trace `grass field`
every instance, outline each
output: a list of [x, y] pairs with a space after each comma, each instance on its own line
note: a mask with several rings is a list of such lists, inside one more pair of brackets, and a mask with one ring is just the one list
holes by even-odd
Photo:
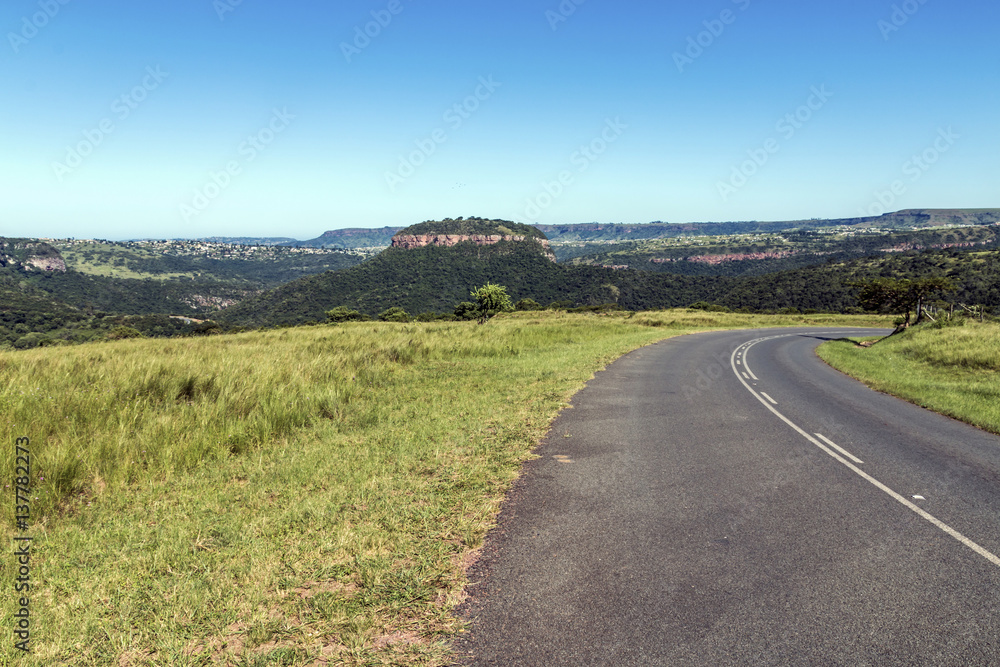
[[959, 326], [920, 325], [865, 349], [845, 340], [828, 343], [819, 348], [819, 354], [826, 362], [877, 390], [892, 394], [921, 406], [966, 422], [1000, 435], [1000, 323], [980, 323], [970, 320]]
[[[466, 572], [494, 519], [505, 491], [561, 406], [600, 368], [629, 350], [663, 338], [698, 330], [808, 324], [885, 326], [885, 320], [861, 317], [737, 315], [682, 310], [624, 315], [521, 313], [502, 316], [488, 323], [354, 323], [185, 339], [133, 340], [0, 353], [0, 437], [9, 447], [0, 468], [13, 484], [15, 437], [31, 438], [31, 525], [25, 533], [14, 532], [14, 494], [0, 508], [3, 537], [32, 536], [30, 611], [32, 655], [21, 656], [12, 639], [17, 604], [11, 588], [2, 599], [0, 665], [168, 665], [447, 664], [450, 639], [461, 627], [452, 610], [461, 601]], [[14, 582], [18, 565], [10, 549], [0, 560], [0, 582]]]

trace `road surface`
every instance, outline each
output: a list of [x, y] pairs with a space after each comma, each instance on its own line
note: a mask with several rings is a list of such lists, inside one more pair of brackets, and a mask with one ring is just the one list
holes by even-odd
[[830, 328], [727, 331], [669, 339], [626, 355], [597, 375], [560, 416], [515, 485], [470, 577], [470, 598], [460, 611], [472, 624], [455, 646], [465, 665], [1000, 665], [1000, 438], [869, 389], [821, 363], [813, 351], [823, 340], [878, 332]]

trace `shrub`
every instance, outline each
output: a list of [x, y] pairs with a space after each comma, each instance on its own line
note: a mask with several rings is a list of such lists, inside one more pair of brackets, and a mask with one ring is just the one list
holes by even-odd
[[392, 307], [382, 311], [378, 316], [379, 321], [393, 322], [411, 322], [411, 317], [402, 307]]
[[454, 315], [457, 320], [473, 320], [478, 318], [479, 316], [477, 304], [470, 302], [461, 302], [454, 308]]
[[333, 324], [349, 321], [360, 321], [366, 318], [359, 311], [351, 309], [345, 306], [339, 306], [326, 312], [327, 320]]
[[144, 338], [145, 336], [135, 328], [123, 325], [119, 325], [110, 330], [104, 337], [105, 340], [120, 340], [134, 338]]
[[525, 298], [518, 301], [514, 306], [516, 311], [535, 311], [544, 309], [541, 305], [532, 299], [528, 298]]

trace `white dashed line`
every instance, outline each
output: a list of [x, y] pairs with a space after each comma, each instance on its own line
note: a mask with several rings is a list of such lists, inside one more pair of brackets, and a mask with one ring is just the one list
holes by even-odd
[[814, 434], [824, 442], [851, 460], [859, 464], [863, 464], [864, 462], [846, 450], [839, 446], [823, 435], [819, 433]]
[[[798, 426], [766, 401], [761, 392], [755, 391], [740, 375], [736, 368], [735, 360], [738, 350], [742, 349], [744, 365], [749, 371], [746, 361], [747, 351], [757, 343], [776, 338], [793, 336], [802, 334], [784, 334], [750, 341], [733, 352], [731, 356], [731, 367], [737, 378], [752, 395], [759, 400], [761, 404], [810, 442], [849, 469], [895, 500], [995, 565], [1000, 567], [1000, 557], [987, 550], [918, 506], [862, 470], [822, 442]], [[814, 332], [818, 333], [837, 333], [835, 332]]]

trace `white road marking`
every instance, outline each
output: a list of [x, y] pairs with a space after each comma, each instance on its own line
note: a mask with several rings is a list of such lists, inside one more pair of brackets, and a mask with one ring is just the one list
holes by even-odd
[[823, 435], [819, 433], [815, 433], [816, 436], [830, 446], [848, 458], [859, 464], [863, 464], [864, 462], [846, 450], [839, 446]]
[[915, 500], [926, 500], [924, 499], [926, 498], [921, 495], [914, 495], [911, 497]]
[[[1000, 557], [979, 545], [865, 472], [809, 434], [781, 413], [771, 405], [740, 376], [735, 367], [736, 349], [731, 356], [731, 366], [737, 378], [752, 395], [765, 407], [810, 442], [849, 469], [901, 504], [995, 565], [1000, 567]], [[743, 351], [745, 367], [746, 354], [749, 349], [758, 343], [775, 338], [795, 336], [800, 334], [785, 334], [783, 335], [757, 339], [747, 343]], [[813, 332], [817, 334], [826, 334], [838, 332]]]
[[750, 379], [748, 374], [744, 372], [743, 374], [742, 372], [743, 377], [747, 379]]
[[776, 405], [777, 405], [777, 401], [776, 401], [766, 393], [761, 391], [760, 394], [766, 398], [771, 404]]

